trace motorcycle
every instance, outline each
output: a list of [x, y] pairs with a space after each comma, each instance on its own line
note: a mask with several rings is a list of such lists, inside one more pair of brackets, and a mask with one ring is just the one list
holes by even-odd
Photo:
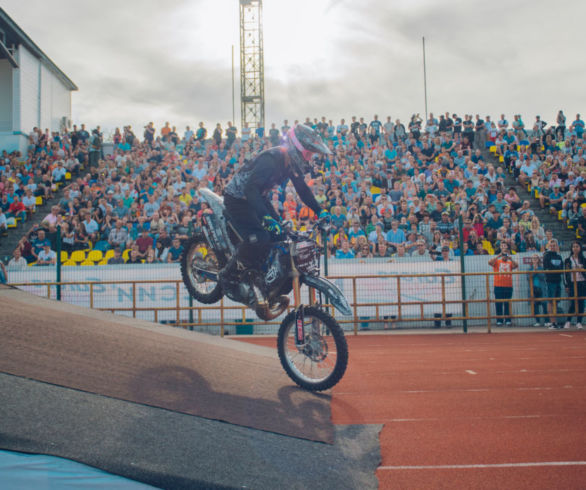
[[[345, 297], [337, 286], [319, 275], [319, 249], [315, 238], [318, 231], [326, 226], [320, 221], [312, 232], [295, 232], [290, 225], [284, 224], [284, 239], [274, 243], [261, 271], [249, 270], [238, 264], [238, 272], [234, 278], [220, 279], [220, 272], [234, 255], [239, 244], [242, 240], [225, 209], [222, 198], [208, 189], [199, 189], [200, 199], [208, 204], [210, 212], [202, 215], [202, 231], [195, 234], [185, 243], [181, 261], [182, 279], [190, 295], [199, 302], [209, 304], [217, 302], [225, 295], [234, 301], [253, 307], [261, 320], [269, 321], [283, 313], [289, 306], [289, 293], [293, 291], [294, 304], [291, 310], [280, 323], [277, 340], [278, 355], [285, 371], [292, 380], [302, 388], [312, 391], [321, 391], [333, 387], [344, 375], [348, 360], [348, 349], [343, 329], [327, 310], [324, 298], [344, 316], [352, 316], [352, 311]], [[301, 297], [301, 287], [304, 283], [309, 289], [309, 305], [303, 305]]]

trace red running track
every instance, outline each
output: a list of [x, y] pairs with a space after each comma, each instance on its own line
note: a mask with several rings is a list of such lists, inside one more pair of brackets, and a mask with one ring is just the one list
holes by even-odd
[[[341, 382], [332, 391], [332, 419], [335, 424], [384, 424], [380, 437], [382, 461], [377, 473], [381, 489], [423, 489], [444, 488], [489, 489], [586, 489], [586, 333], [573, 331], [523, 333], [420, 335], [395, 335], [391, 334], [348, 336], [350, 359], [348, 370]], [[248, 341], [265, 345], [274, 345], [275, 339], [257, 338]]]

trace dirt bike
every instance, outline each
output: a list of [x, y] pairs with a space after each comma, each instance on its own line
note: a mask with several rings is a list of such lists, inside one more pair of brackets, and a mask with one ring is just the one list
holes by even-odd
[[[348, 360], [348, 349], [343, 330], [322, 301], [325, 297], [327, 301], [345, 316], [352, 316], [352, 311], [344, 295], [336, 285], [319, 276], [319, 250], [315, 234], [326, 225], [320, 222], [311, 233], [293, 231], [292, 226], [285, 224], [283, 240], [274, 243], [261, 271], [247, 269], [238, 263], [238, 272], [233, 279], [220, 278], [220, 272], [236, 252], [238, 245], [242, 240], [225, 209], [222, 198], [208, 189], [200, 189], [200, 199], [208, 204], [210, 212], [202, 215], [202, 233], [196, 233], [185, 243], [181, 263], [181, 270], [183, 281], [190, 295], [199, 302], [209, 304], [217, 302], [225, 295], [234, 301], [253, 307], [261, 320], [269, 321], [283, 313], [289, 306], [289, 293], [293, 290], [294, 306], [280, 324], [277, 341], [278, 352], [281, 363], [288, 376], [302, 388], [312, 391], [321, 391], [333, 387], [344, 375]], [[309, 305], [301, 304], [301, 284], [307, 285], [309, 289]]]

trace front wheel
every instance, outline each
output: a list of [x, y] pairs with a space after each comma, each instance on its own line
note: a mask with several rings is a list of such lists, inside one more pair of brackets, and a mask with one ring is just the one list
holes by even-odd
[[289, 313], [281, 323], [278, 336], [278, 352], [282, 366], [292, 380], [301, 387], [310, 391], [321, 391], [333, 387], [343, 376], [346, 370], [348, 361], [348, 349], [343, 330], [334, 318], [326, 312], [313, 306], [304, 308], [303, 320], [304, 328], [304, 341], [301, 345], [296, 345], [296, 310]]
[[181, 272], [183, 281], [190, 295], [199, 302], [206, 304], [211, 304], [220, 300], [223, 295], [222, 288], [218, 282], [210, 279], [205, 275], [205, 271], [209, 271], [217, 276], [222, 266], [212, 248], [207, 242], [205, 235], [198, 233], [186, 241], [181, 259]]

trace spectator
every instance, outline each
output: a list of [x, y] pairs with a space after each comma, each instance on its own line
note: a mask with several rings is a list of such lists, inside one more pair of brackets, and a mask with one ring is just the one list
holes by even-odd
[[544, 271], [556, 271], [554, 272], [546, 273], [546, 282], [547, 298], [549, 298], [548, 309], [552, 322], [547, 322], [546, 325], [551, 329], [559, 328], [557, 321], [557, 312], [558, 314], [557, 301], [561, 295], [561, 286], [562, 278], [563, 260], [559, 252], [558, 240], [551, 238], [548, 243], [548, 249], [543, 256], [543, 265]]
[[141, 235], [135, 241], [135, 245], [137, 246], [139, 258], [146, 259], [146, 257], [148, 250], [153, 248], [154, 242], [153, 238], [149, 234], [148, 230], [143, 228], [141, 231]]
[[586, 236], [586, 206], [582, 206], [581, 211], [581, 216], [578, 218], [577, 223], [577, 234], [583, 238]]
[[85, 231], [85, 229], [82, 223], [76, 222], [74, 225], [74, 250], [84, 250], [89, 249], [89, 238]]
[[22, 198], [22, 202], [25, 207], [27, 215], [29, 219], [36, 210], [36, 198], [33, 194], [31, 187], [26, 187], [25, 194]]
[[101, 155], [102, 149], [102, 144], [101, 137], [99, 133], [98, 129], [93, 129], [90, 142], [89, 153], [89, 163], [91, 167], [98, 167], [98, 163]]
[[1, 259], [0, 262], [0, 284], [6, 284], [8, 281], [8, 274], [5, 265]]
[[506, 325], [511, 325], [511, 311], [510, 302], [513, 292], [513, 285], [511, 272], [518, 268], [518, 264], [510, 258], [508, 245], [504, 242], [501, 247], [501, 253], [488, 261], [489, 266], [493, 267], [493, 271], [496, 273], [493, 280], [494, 284], [494, 294], [496, 303], [497, 326], [503, 324], [503, 319]]
[[8, 263], [8, 268], [12, 270], [21, 270], [27, 268], [27, 261], [22, 256], [20, 248], [16, 248], [13, 252], [13, 256]]
[[[540, 311], [544, 314], [547, 314], [547, 302], [540, 300], [546, 296], [546, 279], [541, 262], [541, 258], [538, 254], [534, 254], [531, 258], [530, 271], [532, 271], [528, 274], [529, 290], [533, 300], [531, 303], [532, 309], [535, 316], [535, 322], [534, 327], [540, 327], [541, 325], [540, 317], [538, 316]], [[547, 324], [549, 320], [546, 316], [543, 321]]]
[[338, 259], [351, 259], [355, 257], [355, 253], [354, 252], [350, 247], [350, 243], [347, 239], [341, 241], [341, 245], [340, 249], [337, 250], [335, 256]]
[[203, 122], [199, 122], [198, 128], [196, 132], [196, 140], [200, 142], [205, 140], [207, 136], [207, 130], [205, 127]]
[[127, 228], [123, 225], [123, 221], [119, 218], [115, 223], [115, 227], [111, 229], [111, 230], [108, 236], [108, 242], [110, 246], [115, 249], [124, 248], [128, 240], [129, 236]]
[[167, 263], [178, 263], [180, 260], [184, 249], [180, 242], [179, 238], [173, 238], [172, 242], [172, 246], [169, 248], [167, 256]]
[[64, 161], [60, 160], [58, 162], [57, 160], [57, 165], [53, 170], [51, 174], [52, 178], [52, 182], [55, 184], [63, 184], [65, 181], [67, 171], [64, 167], [63, 165]]
[[427, 248], [426, 245], [425, 241], [422, 239], [418, 239], [416, 249], [411, 253], [412, 257], [430, 259], [431, 257]]
[[61, 208], [57, 205], [51, 207], [51, 212], [42, 219], [41, 225], [46, 227], [51, 226], [55, 226], [59, 223], [60, 219], [59, 213]]
[[581, 318], [584, 318], [586, 295], [586, 257], [582, 245], [577, 241], [573, 241], [571, 245], [570, 255], [564, 262], [564, 271], [565, 269], [564, 281], [566, 286], [568, 297], [577, 297], [577, 299], [571, 299], [569, 307], [568, 316], [564, 328], [570, 328], [572, 316], [575, 312], [577, 321], [576, 326], [579, 330], [583, 328]]
[[548, 199], [550, 207], [551, 212], [556, 213], [562, 210], [562, 202], [564, 198], [564, 194], [561, 192], [559, 184], [554, 186], [553, 192], [551, 192]]
[[366, 237], [365, 231], [360, 228], [360, 224], [359, 220], [354, 220], [351, 227], [348, 232], [348, 236], [351, 244], [353, 247], [357, 242], [359, 237]]
[[159, 263], [161, 262], [157, 256], [155, 251], [152, 247], [147, 251], [147, 255], [144, 263], [147, 264], [152, 264]]
[[128, 259], [126, 262], [128, 264], [141, 264], [143, 259], [140, 258], [138, 250], [136, 246], [131, 249]]
[[82, 224], [81, 224], [83, 228], [88, 239], [95, 243], [98, 239], [99, 224], [95, 220], [90, 212], [86, 212]]
[[392, 255], [393, 258], [398, 259], [403, 259], [409, 257], [407, 253], [406, 248], [404, 244], [397, 244], [395, 254]]
[[119, 247], [115, 247], [113, 250], [114, 252], [114, 256], [108, 259], [108, 265], [112, 265], [123, 264], [126, 263], [121, 255], [121, 251]]
[[32, 254], [34, 258], [34, 261], [38, 260], [38, 256], [45, 246], [46, 245], [50, 247], [51, 245], [49, 240], [47, 239], [46, 234], [44, 229], [37, 229], [35, 224], [35, 228], [32, 229], [36, 231], [36, 238], [32, 242]]
[[56, 253], [51, 249], [49, 243], [45, 243], [42, 250], [38, 253], [36, 265], [42, 266], [49, 265], [56, 265], [56, 261], [57, 257]]
[[221, 143], [223, 130], [220, 123], [217, 123], [213, 133], [212, 138], [217, 148], [218, 147], [219, 147]]
[[445, 236], [451, 236], [454, 231], [454, 225], [449, 216], [449, 212], [442, 212], [441, 219], [437, 225], [437, 229]]
[[347, 220], [345, 214], [342, 214], [342, 210], [341, 206], [334, 206], [333, 209], [333, 213], [331, 216], [331, 224], [334, 230], [340, 230], [341, 228], [345, 228]]
[[439, 261], [444, 261], [446, 262], [451, 260], [450, 251], [451, 253], [450, 247], [445, 245], [441, 247], [440, 255], [434, 260]]
[[373, 254], [369, 243], [364, 235], [358, 237], [355, 247], [355, 254], [357, 258], [373, 258]]
[[0, 209], [0, 235], [6, 235], [7, 233], [7, 225], [8, 225], [6, 216], [4, 212]]
[[68, 222], [64, 222], [60, 224], [61, 228], [61, 250], [70, 253], [75, 249], [75, 235], [74, 230], [70, 226]]
[[8, 208], [7, 217], [11, 217], [23, 219], [21, 220], [26, 220], [26, 208], [19, 198], [18, 194], [14, 194], [12, 197], [12, 202]]
[[375, 258], [389, 258], [391, 257], [393, 253], [391, 249], [388, 246], [385, 240], [384, 239], [380, 241], [375, 245], [375, 250], [373, 254], [374, 259]]
[[400, 244], [405, 244], [406, 240], [405, 232], [399, 228], [399, 221], [394, 219], [391, 224], [391, 230], [388, 231], [386, 238], [388, 242], [396, 247]]
[[227, 124], [226, 134], [227, 142], [226, 140], [226, 145], [228, 149], [231, 148], [234, 143], [236, 139], [237, 133], [237, 128], [231, 124], [233, 123], [229, 121]]

